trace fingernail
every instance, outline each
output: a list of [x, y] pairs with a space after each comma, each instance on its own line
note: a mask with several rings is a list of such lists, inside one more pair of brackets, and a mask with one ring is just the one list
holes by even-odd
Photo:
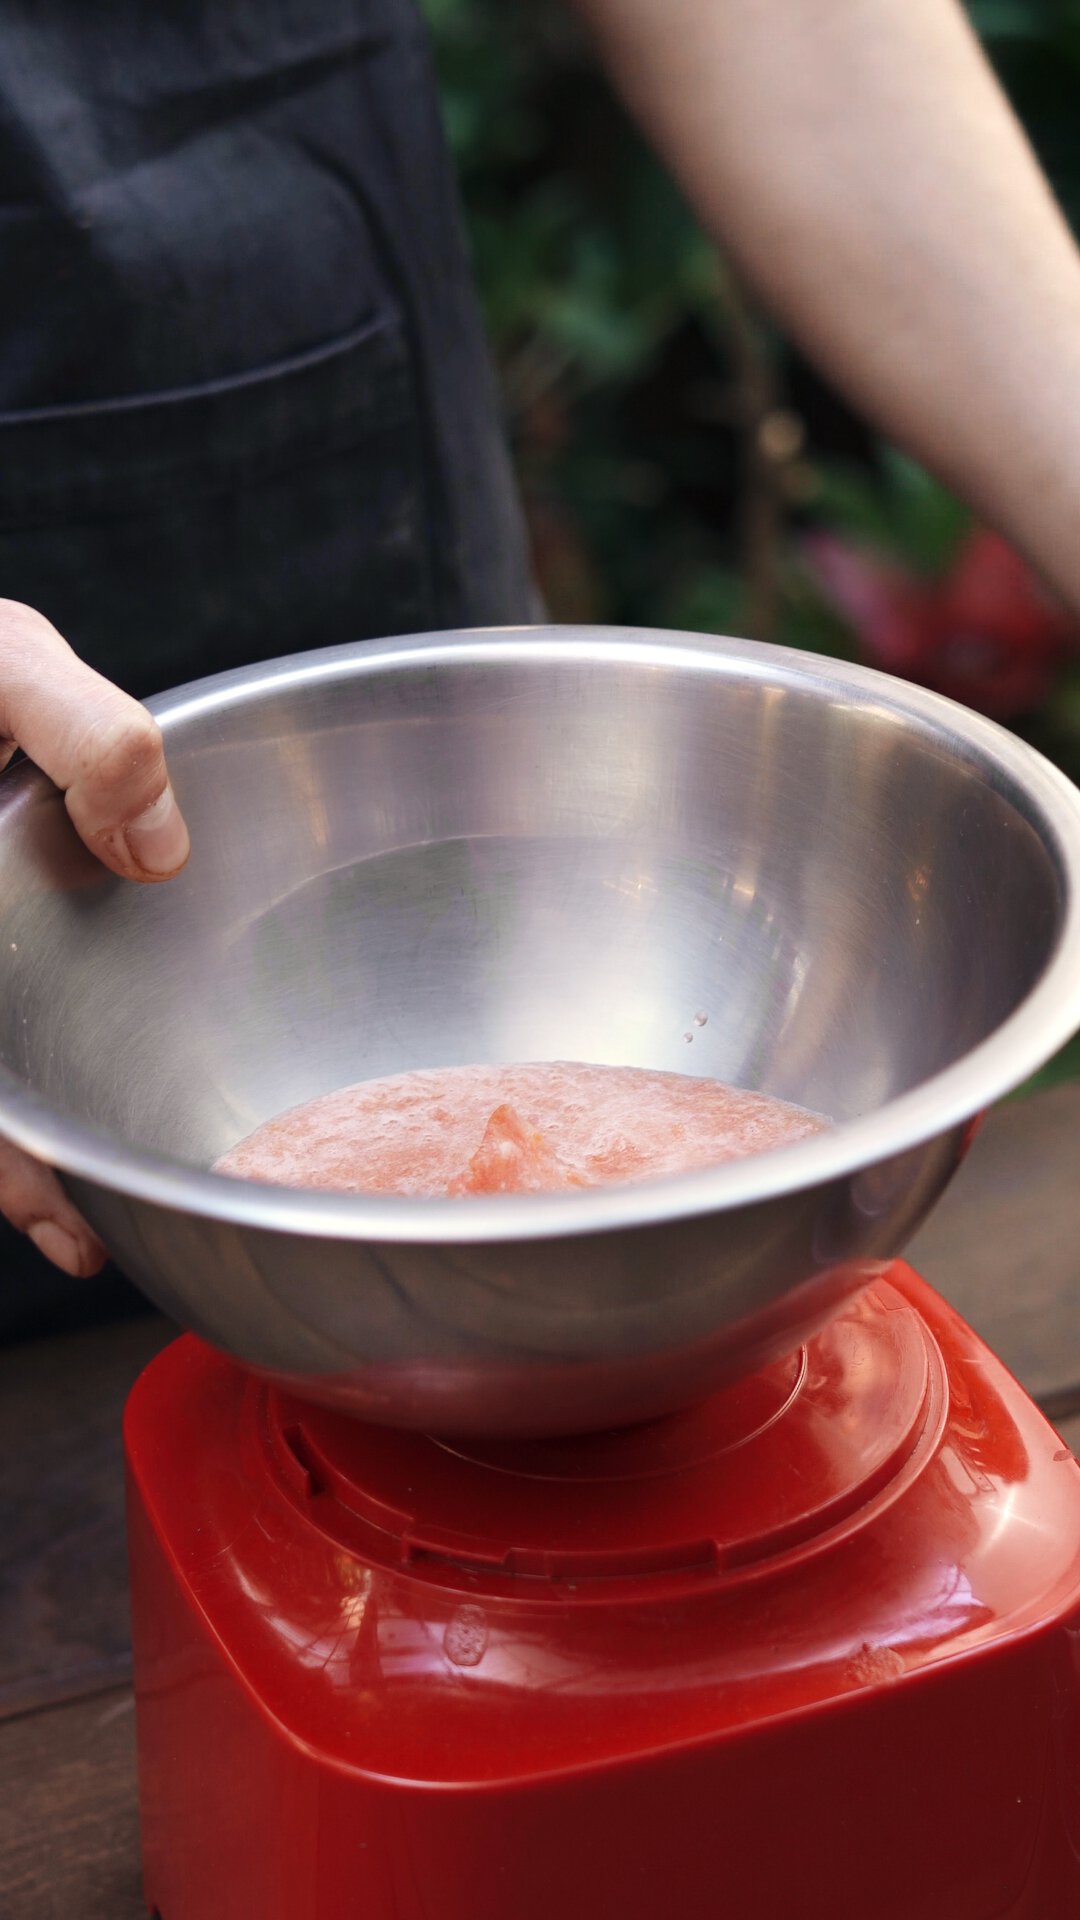
[[163, 878], [173, 875], [184, 865], [190, 852], [189, 835], [171, 788], [168, 784], [158, 799], [124, 829], [124, 836], [131, 859], [140, 870], [148, 875]]
[[36, 1222], [28, 1228], [28, 1236], [46, 1259], [73, 1275], [80, 1276], [85, 1264], [83, 1255], [74, 1236], [56, 1222], [47, 1219]]

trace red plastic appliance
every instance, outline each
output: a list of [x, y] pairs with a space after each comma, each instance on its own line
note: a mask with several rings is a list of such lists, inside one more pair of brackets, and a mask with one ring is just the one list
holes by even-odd
[[688, 1412], [645, 1428], [583, 1440], [471, 1447], [366, 1426], [295, 1400], [187, 1336], [158, 1357], [133, 1390], [126, 1417], [145, 1897], [160, 1920], [801, 1920], [1071, 1920], [1080, 1913], [1080, 1466], [999, 1362], [914, 1273], [898, 1265], [799, 1351]]

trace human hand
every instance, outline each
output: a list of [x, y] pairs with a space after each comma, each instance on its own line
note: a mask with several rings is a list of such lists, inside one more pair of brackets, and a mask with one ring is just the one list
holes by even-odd
[[[169, 784], [159, 728], [147, 710], [84, 664], [43, 616], [18, 603], [0, 600], [0, 771], [20, 747], [64, 792], [67, 811], [86, 846], [115, 874], [144, 882], [166, 880], [184, 867], [190, 848], [188, 833]], [[64, 1193], [54, 1173], [0, 1139], [0, 1211], [13, 1226], [26, 1232], [45, 1256], [66, 1271], [81, 1278], [95, 1273], [105, 1261], [105, 1250]]]

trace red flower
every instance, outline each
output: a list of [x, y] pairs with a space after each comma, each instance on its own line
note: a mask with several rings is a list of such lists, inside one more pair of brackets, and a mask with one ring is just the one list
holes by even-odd
[[998, 534], [977, 528], [966, 537], [946, 574], [936, 579], [922, 579], [896, 564], [850, 547], [841, 537], [825, 532], [807, 542], [811, 567], [826, 593], [851, 626], [867, 663], [924, 685], [998, 719], [1009, 719], [1041, 707], [1077, 634], [1077, 622], [1052, 601], [1030, 568]]

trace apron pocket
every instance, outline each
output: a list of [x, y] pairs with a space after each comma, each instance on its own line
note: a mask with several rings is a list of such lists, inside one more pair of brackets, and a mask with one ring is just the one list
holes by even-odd
[[38, 607], [92, 665], [141, 695], [208, 673], [307, 647], [436, 625], [425, 460], [407, 339], [398, 320], [384, 317], [326, 346], [224, 381], [108, 402], [0, 414], [0, 594]]

